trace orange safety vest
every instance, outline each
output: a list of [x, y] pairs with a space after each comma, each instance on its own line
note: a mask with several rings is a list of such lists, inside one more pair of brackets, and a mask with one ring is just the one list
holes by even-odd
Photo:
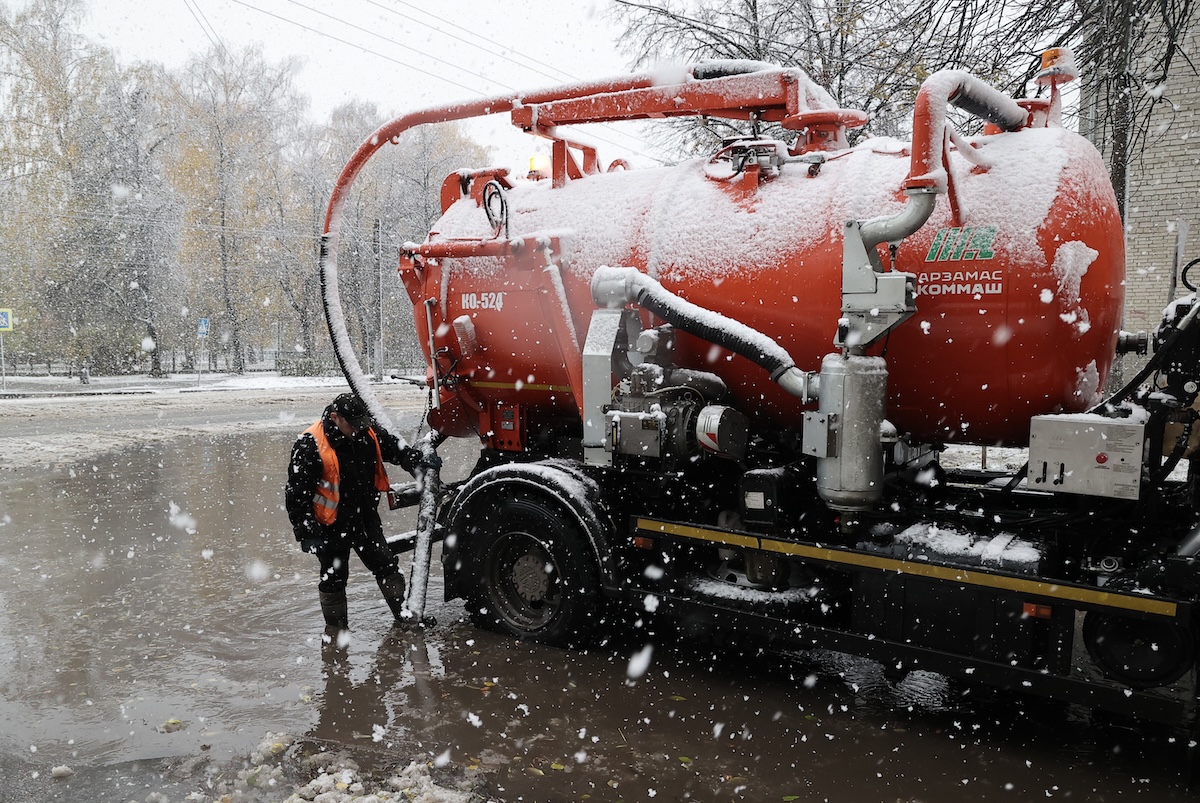
[[[313, 499], [314, 515], [319, 522], [325, 525], [331, 525], [335, 522], [340, 495], [340, 475], [338, 458], [324, 431], [323, 420], [319, 420], [304, 432], [312, 435], [316, 443], [323, 470], [322, 477], [317, 484]], [[381, 492], [390, 491], [390, 484], [385, 470], [378, 438], [372, 429], [367, 429], [374, 445], [376, 455], [375, 488]]]

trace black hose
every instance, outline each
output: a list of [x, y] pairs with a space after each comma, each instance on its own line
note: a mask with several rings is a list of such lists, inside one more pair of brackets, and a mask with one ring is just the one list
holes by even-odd
[[764, 353], [752, 343], [723, 328], [714, 327], [674, 305], [667, 303], [660, 303], [654, 296], [649, 287], [641, 286], [637, 288], [635, 301], [638, 305], [678, 328], [704, 340], [725, 348], [753, 362], [768, 371], [773, 381], [795, 365], [792, 361]]
[[1159, 485], [1163, 483], [1176, 467], [1186, 452], [1189, 444], [1192, 427], [1192, 421], [1186, 421], [1171, 453], [1152, 479], [1154, 485]]
[[779, 69], [776, 65], [750, 60], [717, 60], [697, 63], [692, 68], [692, 76], [697, 80], [709, 80], [740, 75], [744, 75], [771, 69]]
[[1161, 348], [1157, 349], [1145, 366], [1128, 382], [1117, 391], [1088, 411], [1090, 413], [1100, 413], [1107, 407], [1118, 402], [1140, 386], [1152, 373], [1158, 369], [1166, 358], [1174, 348], [1179, 339], [1188, 326], [1175, 325], [1165, 339]]

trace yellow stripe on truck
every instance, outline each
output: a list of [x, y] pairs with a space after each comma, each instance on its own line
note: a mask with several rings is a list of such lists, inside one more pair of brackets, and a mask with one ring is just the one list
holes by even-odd
[[984, 571], [904, 560], [844, 550], [795, 543], [639, 517], [636, 528], [646, 533], [662, 534], [788, 555], [827, 562], [880, 570], [976, 586], [994, 588], [1013, 592], [1171, 617], [1177, 616], [1178, 607], [1176, 603], [1147, 596], [1124, 594], [995, 574]]

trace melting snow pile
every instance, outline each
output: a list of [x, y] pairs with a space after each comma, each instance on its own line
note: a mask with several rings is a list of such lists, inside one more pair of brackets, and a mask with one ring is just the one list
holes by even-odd
[[[296, 755], [295, 740], [289, 735], [269, 733], [250, 755], [247, 764], [228, 780], [217, 782], [211, 778], [201, 781], [206, 791], [195, 791], [182, 799], [190, 803], [352, 803], [481, 803], [487, 799], [468, 789], [450, 789], [438, 784], [432, 779], [427, 765], [413, 761], [404, 770], [375, 775], [363, 774], [355, 762], [344, 755], [322, 752], [305, 756]], [[146, 799], [165, 803], [166, 798], [155, 793]], [[311, 777], [307, 783], [296, 783], [295, 778]], [[473, 786], [469, 779], [463, 786]]]

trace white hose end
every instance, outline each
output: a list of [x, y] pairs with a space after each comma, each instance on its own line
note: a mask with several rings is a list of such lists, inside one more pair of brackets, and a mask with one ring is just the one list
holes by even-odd
[[636, 298], [635, 280], [642, 275], [636, 268], [599, 266], [593, 275], [591, 284], [592, 298], [599, 308], [621, 309]]
[[819, 390], [820, 376], [818, 372], [806, 372], [794, 366], [783, 373], [777, 380], [778, 384], [792, 395], [798, 398], [804, 403], [815, 401]]

